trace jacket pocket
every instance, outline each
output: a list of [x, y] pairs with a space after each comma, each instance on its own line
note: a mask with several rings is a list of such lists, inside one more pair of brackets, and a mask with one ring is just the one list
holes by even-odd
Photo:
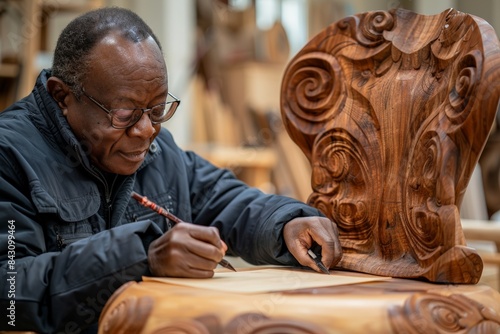
[[64, 249], [67, 246], [79, 240], [87, 238], [93, 235], [93, 229], [91, 224], [87, 221], [78, 222], [57, 224], [54, 225], [54, 230], [56, 238], [57, 246], [60, 250]]
[[[33, 181], [30, 183], [31, 189], [31, 197], [34, 204], [39, 213], [43, 214], [52, 213], [56, 213], [63, 221], [70, 222], [78, 222], [86, 219], [97, 213], [100, 205], [100, 197], [97, 191], [93, 192], [85, 193], [80, 194], [76, 197], [64, 198], [58, 198], [57, 194], [53, 195], [49, 194], [41, 185], [39, 181]], [[61, 190], [62, 195], [66, 193]]]
[[51, 195], [41, 185], [39, 181], [33, 181], [30, 183], [31, 189], [31, 197], [40, 217], [40, 221], [44, 222], [44, 229], [46, 246], [48, 251], [60, 251], [68, 245], [79, 240], [89, 237], [102, 229], [97, 213], [100, 204], [98, 195], [92, 195], [88, 194], [74, 198], [61, 199]]

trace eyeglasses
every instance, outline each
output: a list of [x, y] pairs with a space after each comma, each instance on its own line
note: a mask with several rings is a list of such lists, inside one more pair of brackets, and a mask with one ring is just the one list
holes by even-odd
[[180, 103], [180, 100], [170, 93], [168, 93], [167, 101], [150, 108], [119, 109], [108, 109], [101, 103], [86, 93], [84, 89], [82, 89], [83, 94], [91, 101], [110, 116], [111, 126], [117, 129], [126, 129], [136, 124], [141, 118], [144, 113], [148, 113], [152, 124], [159, 124], [169, 120], [172, 117]]

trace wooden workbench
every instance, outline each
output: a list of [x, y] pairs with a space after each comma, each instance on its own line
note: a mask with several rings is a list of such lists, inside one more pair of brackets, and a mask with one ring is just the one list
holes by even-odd
[[[152, 281], [127, 283], [111, 297], [101, 315], [99, 327], [99, 333], [135, 332], [139, 333], [329, 333], [498, 333], [500, 329], [500, 293], [485, 285], [445, 285], [412, 280], [390, 278], [377, 281], [327, 287], [298, 289], [279, 292], [255, 293], [237, 293], [183, 286]], [[245, 270], [262, 270], [258, 267]]]

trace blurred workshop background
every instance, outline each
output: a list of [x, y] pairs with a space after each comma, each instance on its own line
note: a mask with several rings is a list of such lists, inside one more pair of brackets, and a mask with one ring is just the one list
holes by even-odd
[[[153, 29], [162, 43], [169, 72], [169, 89], [183, 101], [177, 114], [165, 125], [174, 135], [181, 147], [194, 150], [217, 165], [232, 169], [238, 177], [266, 192], [279, 193], [306, 201], [310, 193], [310, 166], [298, 147], [291, 141], [283, 128], [279, 111], [279, 95], [282, 74], [288, 61], [313, 36], [326, 26], [348, 15], [371, 10], [387, 10], [399, 7], [430, 15], [452, 8], [478, 16], [489, 22], [496, 30], [500, 32], [500, 0], [406, 0], [398, 1], [374, 0], [173, 0], [0, 0], [0, 110], [29, 93], [40, 70], [51, 66], [52, 54], [60, 31], [72, 19], [86, 10], [103, 6], [119, 6], [128, 8], [139, 14]], [[462, 218], [496, 222], [500, 209], [500, 135], [494, 126], [477, 169], [470, 183], [461, 208]]]

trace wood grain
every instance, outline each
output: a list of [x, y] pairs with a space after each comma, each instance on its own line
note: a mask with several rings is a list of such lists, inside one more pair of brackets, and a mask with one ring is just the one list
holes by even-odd
[[401, 9], [389, 11], [374, 11], [348, 17], [329, 26], [309, 41], [290, 62], [284, 74], [281, 91], [281, 111], [288, 134], [308, 158], [312, 168], [312, 193], [307, 200], [337, 223], [344, 252], [340, 267], [361, 272], [394, 277], [427, 279], [432, 282], [463, 283], [477, 283], [481, 275], [483, 264], [477, 252], [466, 245], [460, 222], [460, 205], [469, 180], [481, 153], [493, 122], [500, 94], [500, 49], [498, 39], [492, 27], [482, 19], [451, 9], [434, 16], [425, 16]]
[[337, 286], [301, 289], [291, 291], [249, 294], [243, 294], [176, 285], [152, 281], [131, 282], [115, 293], [108, 302], [100, 317], [99, 333], [159, 333], [214, 334], [269, 333], [306, 334], [370, 333], [377, 334], [400, 333], [496, 333], [500, 328], [500, 294], [490, 287], [482, 285], [453, 285], [428, 283], [404, 279], [392, 279], [365, 283]]

